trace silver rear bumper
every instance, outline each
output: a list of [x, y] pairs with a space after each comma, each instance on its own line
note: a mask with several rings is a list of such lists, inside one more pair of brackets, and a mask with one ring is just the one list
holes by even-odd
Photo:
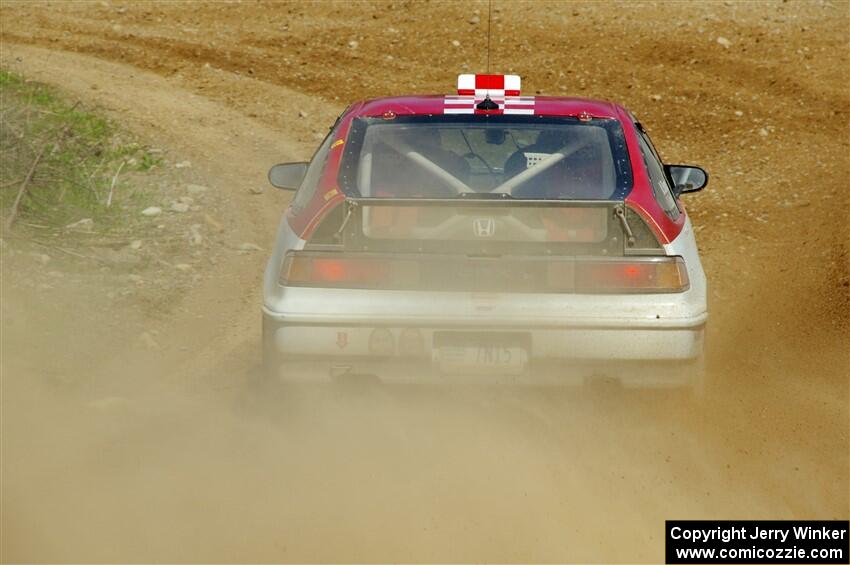
[[[376, 375], [383, 381], [431, 382], [581, 383], [590, 378], [603, 377], [616, 379], [627, 386], [679, 386], [692, 379], [693, 367], [699, 364], [703, 354], [706, 314], [684, 319], [642, 319], [623, 321], [583, 319], [541, 322], [533, 325], [491, 320], [485, 324], [459, 320], [427, 321], [403, 324], [398, 320], [374, 318], [370, 321], [311, 319], [275, 314], [264, 309], [264, 348], [268, 362], [284, 369], [281, 374], [291, 380], [317, 380], [364, 373]], [[528, 362], [524, 371], [514, 375], [495, 375], [480, 371], [443, 373], [440, 362], [440, 344], [454, 335], [465, 336], [479, 336], [483, 341], [501, 336], [514, 336], [527, 353]], [[392, 336], [393, 352], [375, 355], [370, 343], [375, 331]], [[422, 339], [422, 349], [413, 356], [399, 350], [400, 338], [415, 331]]]

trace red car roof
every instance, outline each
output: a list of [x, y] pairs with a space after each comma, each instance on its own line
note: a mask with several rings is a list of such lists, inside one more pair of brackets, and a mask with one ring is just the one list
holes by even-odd
[[[410, 95], [379, 98], [359, 102], [350, 108], [350, 113], [355, 117], [379, 116], [391, 111], [399, 115], [423, 115], [444, 114], [446, 95]], [[591, 99], [568, 97], [534, 96], [534, 113], [539, 115], [560, 116], [576, 116], [582, 113], [586, 113], [595, 118], [619, 119], [626, 111], [621, 107], [611, 102]]]

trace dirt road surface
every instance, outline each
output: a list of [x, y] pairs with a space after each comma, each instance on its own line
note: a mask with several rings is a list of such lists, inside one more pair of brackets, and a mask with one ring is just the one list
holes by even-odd
[[[493, 1], [493, 71], [521, 73], [527, 93], [573, 94], [621, 101], [642, 118], [667, 162], [698, 162], [713, 174], [708, 190], [688, 198], [711, 287], [708, 345], [711, 384], [706, 399], [695, 404], [674, 395], [568, 390], [463, 389], [334, 391], [289, 398], [259, 387], [252, 375], [258, 359], [261, 253], [233, 253], [201, 270], [196, 286], [166, 312], [142, 304], [120, 311], [103, 309], [99, 286], [38, 290], [4, 267], [2, 307], [2, 561], [185, 561], [661, 561], [665, 518], [848, 519], [848, 176], [850, 169], [848, 30], [850, 7], [845, 2], [552, 4]], [[306, 157], [346, 103], [359, 98], [407, 92], [450, 92], [456, 72], [481, 70], [486, 63], [487, 3], [412, 3], [41, 3], [4, 1], [0, 6], [1, 64], [100, 106], [136, 133], [191, 160], [194, 173], [218, 196], [213, 215], [233, 242], [255, 241], [268, 250], [286, 198], [279, 193], [252, 194], [273, 162]], [[141, 331], [156, 334], [157, 348], [139, 346]]]

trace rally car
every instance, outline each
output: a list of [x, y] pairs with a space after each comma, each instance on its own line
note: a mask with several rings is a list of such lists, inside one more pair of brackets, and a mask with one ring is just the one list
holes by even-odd
[[704, 188], [709, 177], [700, 167], [663, 164], [641, 123], [626, 109], [610, 102], [566, 97], [522, 96], [517, 75], [460, 75], [456, 94], [389, 97], [353, 103], [338, 119], [310, 162], [274, 165], [268, 175], [273, 186], [296, 192], [282, 219], [264, 277], [263, 332], [265, 363], [272, 373], [286, 379], [342, 379], [367, 373], [383, 381], [460, 382], [469, 379], [491, 382], [582, 382], [596, 378], [615, 380], [626, 386], [702, 386], [704, 329], [707, 317], [706, 282], [690, 220], [678, 196]]

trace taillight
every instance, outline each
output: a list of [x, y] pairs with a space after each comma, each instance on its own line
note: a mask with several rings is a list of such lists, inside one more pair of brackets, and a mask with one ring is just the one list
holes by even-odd
[[309, 286], [355, 288], [387, 288], [396, 285], [408, 285], [417, 281], [419, 274], [418, 266], [414, 261], [374, 257], [350, 257], [331, 255], [324, 257], [308, 254], [292, 253], [287, 256], [282, 269], [280, 280], [281, 284], [292, 286]]
[[621, 257], [615, 258], [585, 257], [533, 257], [517, 256], [497, 258], [477, 258], [460, 255], [419, 255], [341, 254], [326, 252], [293, 252], [287, 255], [280, 276], [280, 284], [288, 286], [399, 290], [466, 291], [548, 293], [642, 293], [681, 292], [690, 288], [687, 273], [682, 257]]
[[585, 293], [671, 292], [682, 292], [690, 286], [684, 262], [681, 256], [616, 260], [592, 261], [577, 261], [575, 271], [575, 291]]

